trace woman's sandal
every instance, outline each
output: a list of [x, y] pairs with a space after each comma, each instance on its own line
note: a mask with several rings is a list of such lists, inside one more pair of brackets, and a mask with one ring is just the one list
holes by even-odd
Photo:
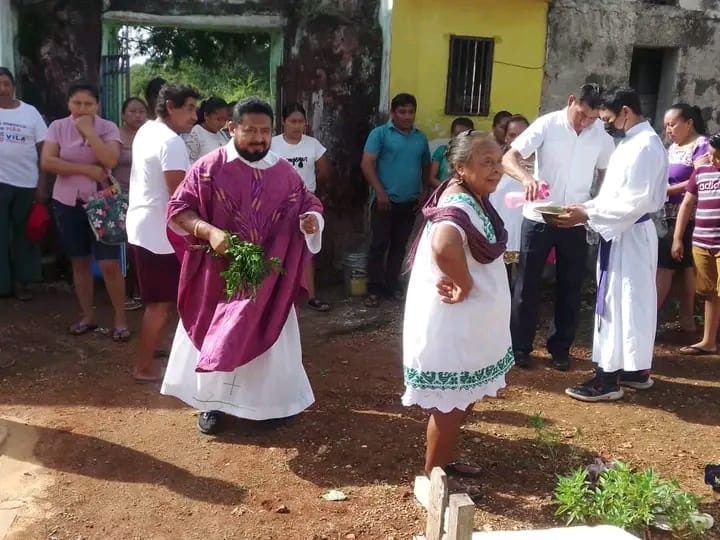
[[371, 294], [366, 297], [364, 302], [365, 306], [369, 307], [374, 308], [378, 307], [380, 303], [380, 299], [378, 295], [372, 294]]
[[161, 383], [163, 380], [165, 375], [165, 371], [163, 368], [160, 372], [158, 376], [150, 377], [143, 375], [141, 375], [134, 371], [133, 376], [134, 381], [139, 384], [150, 384]]
[[112, 337], [113, 341], [118, 343], [122, 342], [126, 342], [130, 340], [130, 335], [131, 337], [130, 331], [126, 328], [116, 328], [113, 330]]
[[68, 330], [70, 334], [76, 336], [80, 336], [93, 331], [97, 330], [98, 325], [92, 323], [88, 323], [83, 321], [79, 321], [71, 325]]
[[4, 359], [0, 359], [0, 369], [13, 367], [16, 363], [16, 359], [12, 358], [6, 358]]
[[482, 469], [478, 466], [467, 462], [455, 461], [445, 465], [443, 468], [447, 475], [463, 478], [479, 478], [482, 474]]
[[308, 306], [316, 311], [321, 312], [327, 312], [330, 310], [330, 306], [328, 303], [321, 301], [316, 298], [313, 298], [308, 301]]

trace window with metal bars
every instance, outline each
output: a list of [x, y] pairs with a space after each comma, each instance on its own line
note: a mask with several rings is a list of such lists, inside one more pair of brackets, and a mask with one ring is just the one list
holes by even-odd
[[494, 46], [494, 40], [490, 38], [483, 38], [452, 35], [450, 39], [450, 46], [447, 83], [445, 113], [452, 115], [488, 116], [490, 108], [490, 93], [492, 74]]

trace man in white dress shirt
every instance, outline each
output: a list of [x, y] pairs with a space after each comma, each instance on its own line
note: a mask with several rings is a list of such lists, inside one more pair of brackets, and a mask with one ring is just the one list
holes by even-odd
[[[520, 252], [512, 303], [511, 329], [516, 365], [529, 368], [538, 319], [543, 270], [550, 252], [554, 247], [556, 255], [556, 273], [555, 314], [546, 345], [556, 369], [564, 371], [569, 369], [569, 352], [575, 337], [581, 298], [582, 285], [586, 272], [588, 248], [585, 229], [581, 227], [563, 229], [546, 224], [537, 210], [537, 206], [550, 205], [564, 206], [588, 201], [597, 171], [601, 180], [614, 147], [613, 141], [597, 120], [601, 88], [596, 84], [584, 84], [577, 96], [571, 95], [564, 109], [541, 116], [512, 143], [503, 160], [505, 172], [523, 184], [528, 202], [523, 209]], [[550, 198], [540, 202], [536, 202], [540, 180], [549, 184]], [[521, 161], [530, 157], [534, 152], [536, 156], [535, 176], [531, 175]]]
[[565, 391], [571, 397], [585, 402], [612, 401], [623, 397], [622, 386], [643, 390], [653, 385], [650, 373], [653, 355], [657, 316], [655, 277], [657, 264], [658, 236], [649, 215], [662, 209], [666, 197], [668, 166], [667, 154], [662, 142], [649, 123], [642, 117], [639, 97], [634, 89], [620, 88], [609, 92], [603, 97], [600, 115], [609, 134], [622, 140], [610, 160], [603, 185], [595, 198], [581, 205], [571, 206], [559, 220], [561, 227], [572, 227], [584, 223], [602, 237], [598, 262], [598, 285], [593, 350], [593, 360], [598, 366], [592, 379]]

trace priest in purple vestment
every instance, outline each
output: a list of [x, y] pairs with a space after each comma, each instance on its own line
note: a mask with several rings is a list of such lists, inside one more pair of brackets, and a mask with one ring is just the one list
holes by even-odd
[[[225, 146], [204, 156], [193, 165], [168, 204], [168, 227], [185, 237], [190, 250], [178, 245], [178, 256], [182, 259], [178, 304], [180, 318], [161, 392], [178, 398], [201, 411], [198, 417], [198, 429], [205, 434], [214, 434], [221, 428], [224, 414], [252, 420], [282, 419], [298, 414], [314, 402], [314, 397], [303, 365], [295, 302], [305, 291], [304, 271], [312, 254], [320, 251], [324, 225], [321, 202], [306, 189], [302, 179], [289, 163], [270, 151], [274, 113], [269, 104], [257, 98], [249, 98], [236, 104], [233, 116], [233, 139]], [[221, 273], [228, 266], [227, 258], [211, 256], [206, 247], [222, 254], [227, 249], [227, 232], [263, 247], [266, 256], [281, 259], [283, 272], [273, 272], [263, 280], [254, 300], [240, 294], [228, 302]]]

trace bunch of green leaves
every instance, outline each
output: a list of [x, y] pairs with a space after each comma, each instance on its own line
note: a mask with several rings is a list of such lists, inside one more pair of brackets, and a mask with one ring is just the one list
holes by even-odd
[[240, 240], [236, 235], [227, 234], [227, 249], [225, 255], [229, 260], [228, 268], [220, 274], [225, 282], [225, 290], [228, 302], [239, 296], [248, 297], [253, 301], [256, 296], [257, 292], [265, 278], [274, 270], [282, 273], [282, 264], [279, 258], [267, 258], [262, 247], [252, 243]]
[[559, 478], [555, 493], [556, 514], [567, 517], [567, 524], [582, 523], [614, 525], [630, 532], [644, 534], [651, 526], [660, 522], [667, 523], [677, 536], [696, 538], [702, 536], [706, 530], [697, 522], [699, 499], [692, 494], [682, 491], [677, 482], [662, 480], [653, 468], [636, 472], [629, 464], [617, 462], [601, 473], [596, 484], [591, 483], [587, 469], [583, 468], [576, 469], [571, 475]]

